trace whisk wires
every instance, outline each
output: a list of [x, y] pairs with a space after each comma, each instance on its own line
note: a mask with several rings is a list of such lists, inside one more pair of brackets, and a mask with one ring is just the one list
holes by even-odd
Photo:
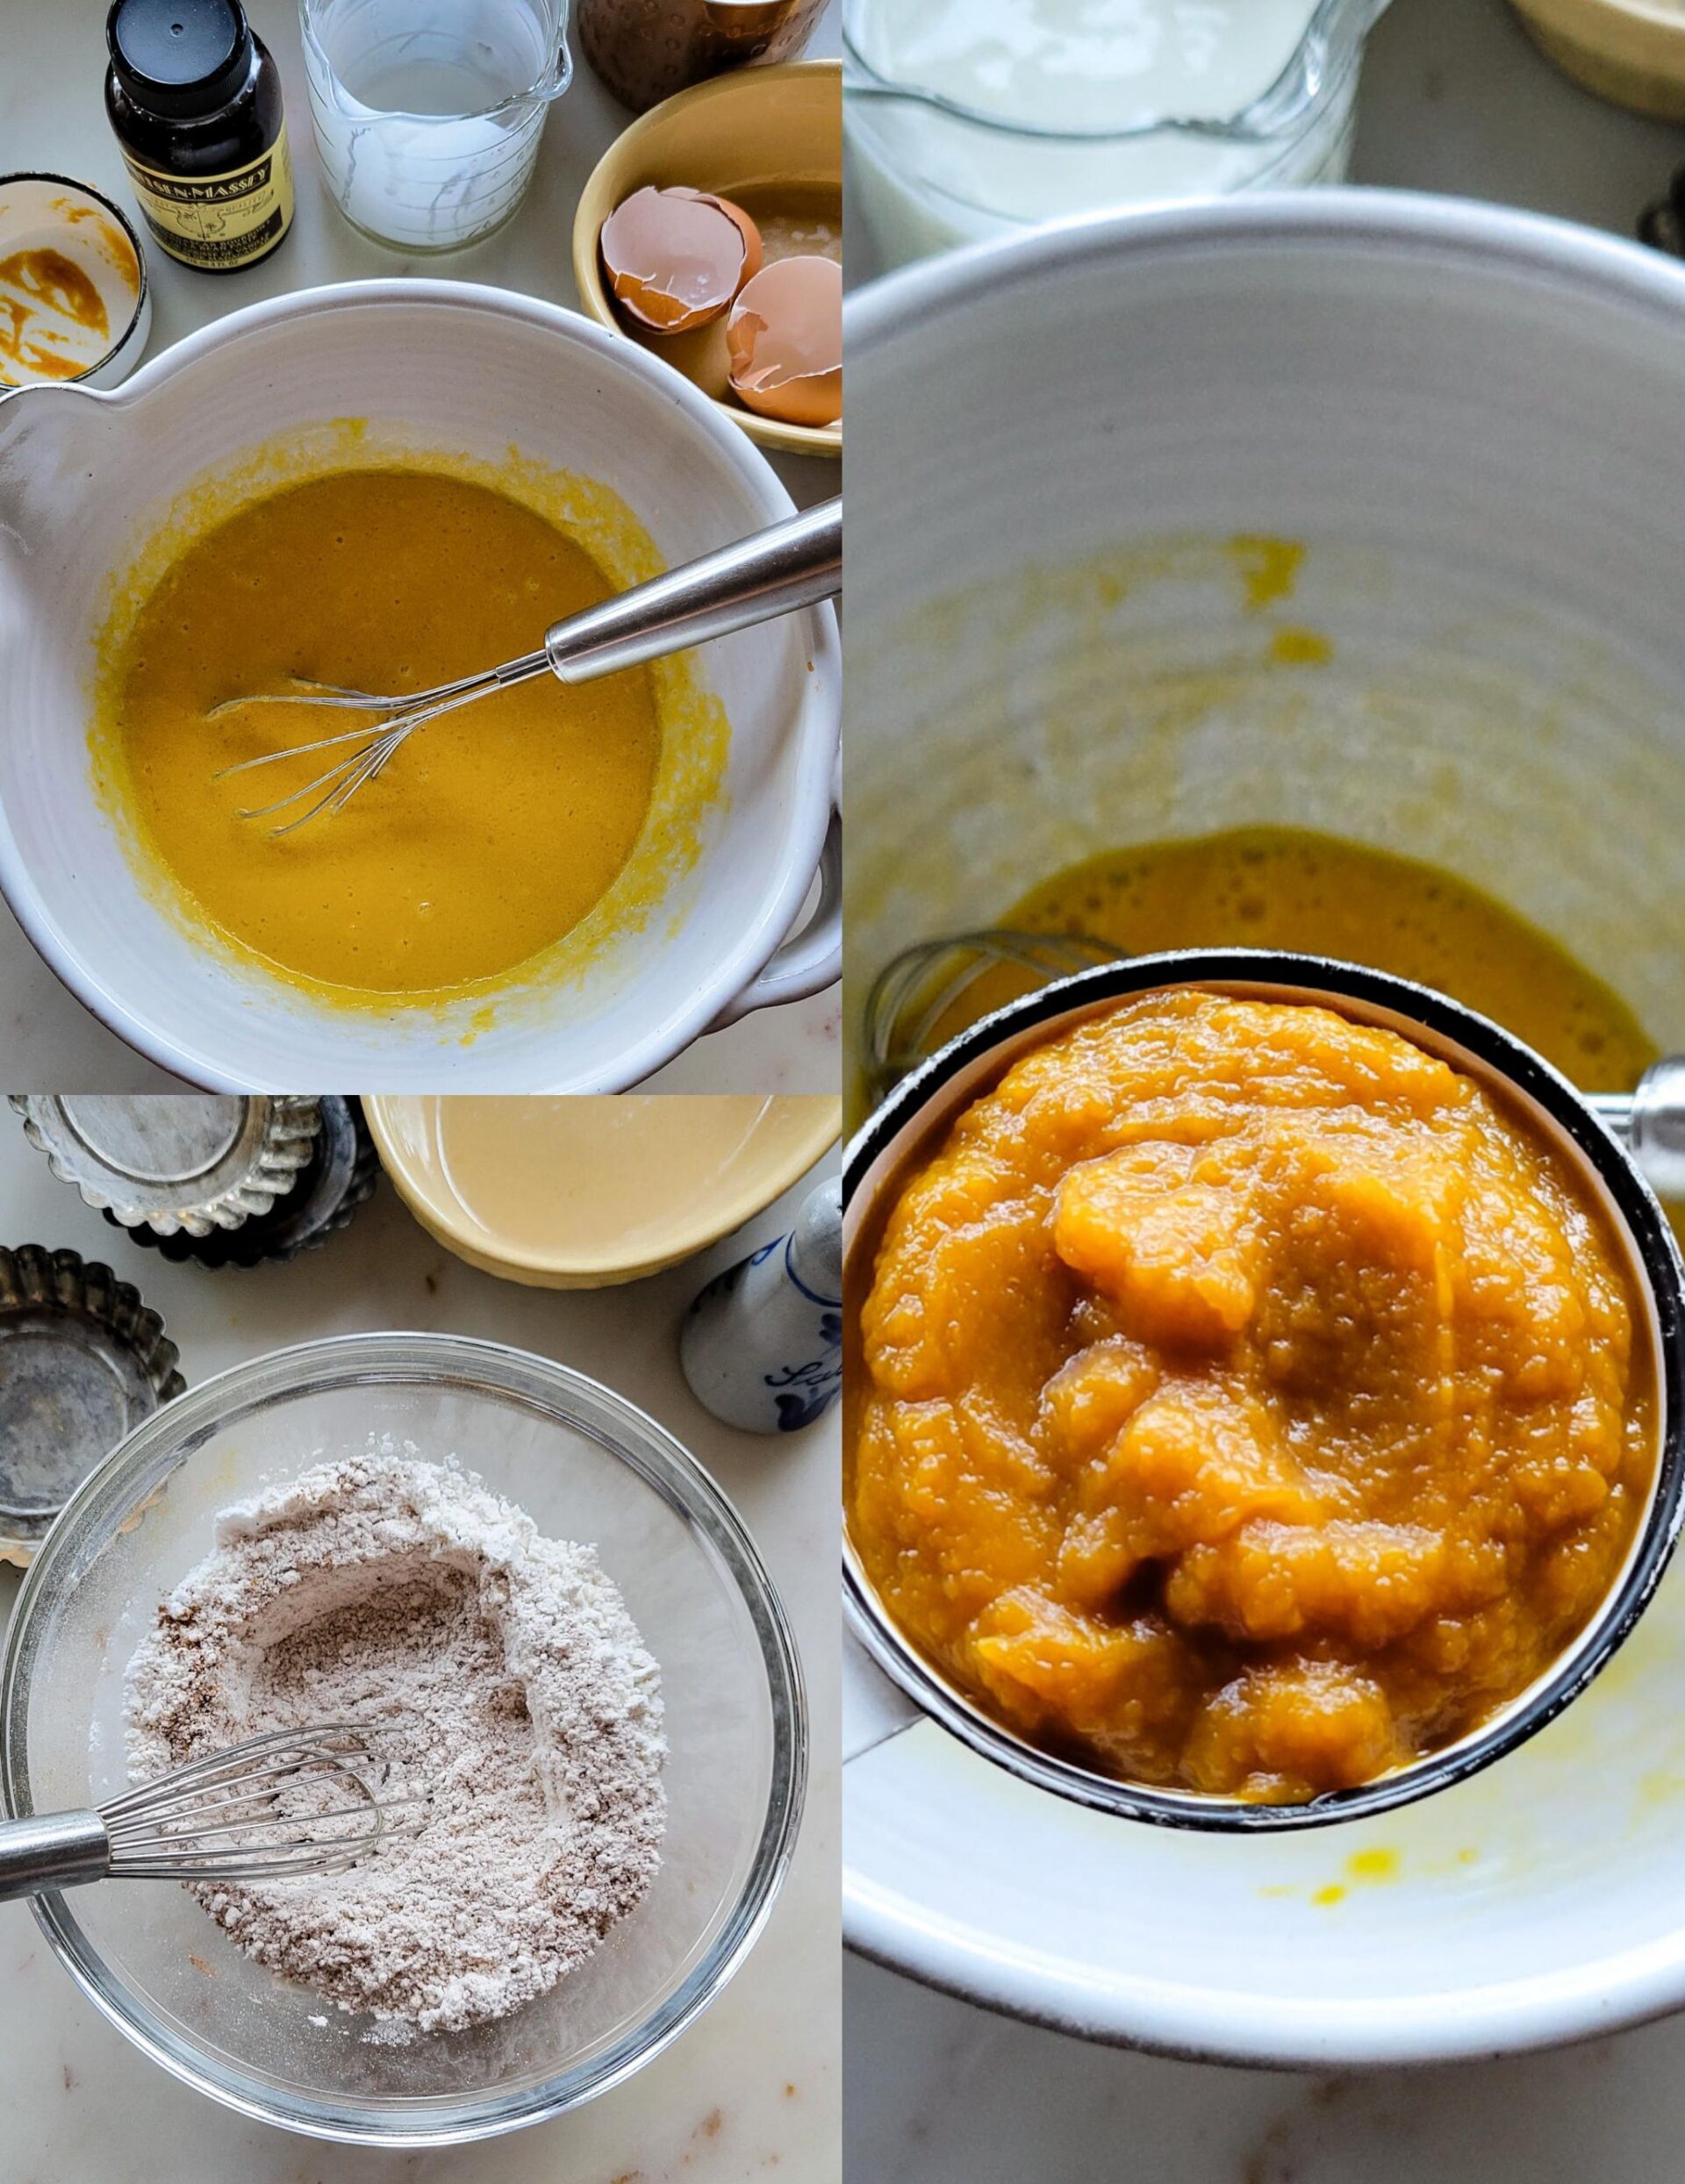
[[950, 1013], [986, 975], [1008, 966], [1025, 974], [1030, 988], [1119, 957], [1122, 951], [1090, 936], [991, 928], [960, 934], [914, 945], [894, 956], [871, 984], [864, 1011], [864, 1042], [871, 1092], [878, 1099], [929, 1057], [940, 1042], [936, 1034]]
[[235, 1880], [288, 1878], [348, 1867], [372, 1851], [383, 1839], [419, 1825], [426, 1798], [381, 1795], [386, 1768], [377, 1730], [358, 1724], [326, 1724], [265, 1734], [124, 1794], [100, 1809], [111, 1845], [111, 1872], [122, 1877]]
[[210, 710], [211, 720], [258, 704], [266, 706], [289, 705], [353, 710], [372, 716], [355, 727], [331, 736], [265, 753], [221, 769], [213, 778], [219, 780], [350, 745], [357, 747], [309, 780], [268, 804], [240, 809], [236, 815], [242, 820], [279, 820], [269, 833], [276, 839], [290, 834], [319, 816], [337, 813], [381, 774], [412, 734], [426, 724], [494, 691], [545, 671], [549, 662], [542, 652], [410, 698], [375, 696], [298, 678], [300, 687], [292, 692], [226, 700]]

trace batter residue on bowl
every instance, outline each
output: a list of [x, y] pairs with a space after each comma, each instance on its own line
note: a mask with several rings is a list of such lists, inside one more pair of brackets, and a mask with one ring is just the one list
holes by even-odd
[[131, 1775], [140, 1780], [269, 1729], [349, 1721], [377, 1729], [392, 1772], [382, 1796], [427, 1795], [422, 1823], [386, 1840], [353, 1869], [278, 1883], [195, 1884], [196, 1899], [247, 1955], [348, 2010], [370, 2014], [384, 2038], [457, 2030], [506, 2016], [549, 1989], [582, 1962], [645, 1894], [657, 1868], [664, 1818], [660, 1674], [592, 1548], [543, 1538], [526, 1514], [458, 1468], [419, 1461], [385, 1438], [362, 1454], [320, 1464], [219, 1519], [216, 1548], [168, 1597], [127, 1672]]
[[1132, 1002], [1034, 1051], [970, 1108], [893, 1206], [859, 1316], [863, 1370], [854, 1397], [849, 1503], [853, 1539], [886, 1610], [914, 1643], [1011, 1729], [1117, 1777], [1257, 1801], [1290, 1801], [1366, 1781], [1457, 1739], [1530, 1686], [1588, 1622], [1630, 1550], [1655, 1472], [1655, 1408], [1634, 1277], [1578, 1171], [1479, 1085], [1402, 1038], [1317, 1008], [1177, 991]]
[[582, 925], [627, 869], [648, 820], [663, 759], [663, 729], [653, 670], [640, 668], [572, 690], [545, 676], [429, 723], [344, 810], [281, 838], [238, 813], [305, 784], [342, 751], [217, 780], [226, 766], [345, 729], [346, 713], [255, 705], [211, 718], [223, 700], [288, 691], [298, 677], [381, 695], [418, 691], [534, 650], [549, 623], [600, 602], [619, 589], [582, 542], [510, 492], [434, 468], [373, 465], [337, 469], [256, 495], [186, 543], [153, 584], [106, 665], [97, 743], [112, 792], [148, 857], [218, 934], [291, 978], [357, 995], [399, 998], [458, 992], [511, 974]]

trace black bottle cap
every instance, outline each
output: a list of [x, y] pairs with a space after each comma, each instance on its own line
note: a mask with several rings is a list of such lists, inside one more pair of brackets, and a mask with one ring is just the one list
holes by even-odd
[[137, 108], [172, 118], [192, 118], [212, 114], [228, 104], [243, 87], [250, 72], [254, 50], [252, 34], [239, 0], [114, 0], [107, 18], [107, 39], [118, 82]]

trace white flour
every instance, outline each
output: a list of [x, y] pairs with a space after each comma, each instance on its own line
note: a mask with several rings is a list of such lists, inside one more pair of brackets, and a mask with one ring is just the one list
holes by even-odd
[[525, 1514], [458, 1467], [422, 1462], [386, 1438], [359, 1457], [323, 1464], [219, 1519], [216, 1548], [170, 1595], [126, 1672], [130, 1772], [138, 1780], [263, 1730], [328, 1720], [391, 1724], [396, 1792], [424, 1785], [433, 1801], [415, 1837], [389, 1841], [351, 1872], [278, 1883], [198, 1886], [192, 1893], [246, 1952], [349, 2010], [371, 2012], [386, 2032], [453, 2030], [502, 2016], [556, 1985], [643, 1895], [656, 1869], [664, 1816], [659, 1672], [592, 1548], [544, 1539]]

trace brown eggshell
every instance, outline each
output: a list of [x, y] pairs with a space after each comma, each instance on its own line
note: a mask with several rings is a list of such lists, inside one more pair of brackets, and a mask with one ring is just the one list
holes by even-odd
[[822, 428], [838, 421], [842, 410], [842, 278], [841, 267], [832, 259], [807, 255], [786, 258], [765, 268], [741, 290], [728, 323], [732, 390], [747, 407], [759, 414], [792, 424]]
[[760, 228], [751, 216], [732, 200], [713, 196], [707, 200], [716, 204], [738, 227], [743, 238], [745, 251], [744, 264], [739, 290], [761, 271], [764, 258], [764, 242]]
[[605, 222], [599, 242], [604, 269], [617, 303], [640, 326], [660, 335], [688, 333], [723, 316], [744, 283], [751, 254], [759, 263], [761, 239], [747, 216], [720, 200], [693, 190], [645, 187], [627, 198]]
[[723, 401], [731, 399], [730, 369], [727, 320], [722, 315], [704, 326], [680, 333], [655, 335], [641, 329], [640, 338], [712, 399]]

